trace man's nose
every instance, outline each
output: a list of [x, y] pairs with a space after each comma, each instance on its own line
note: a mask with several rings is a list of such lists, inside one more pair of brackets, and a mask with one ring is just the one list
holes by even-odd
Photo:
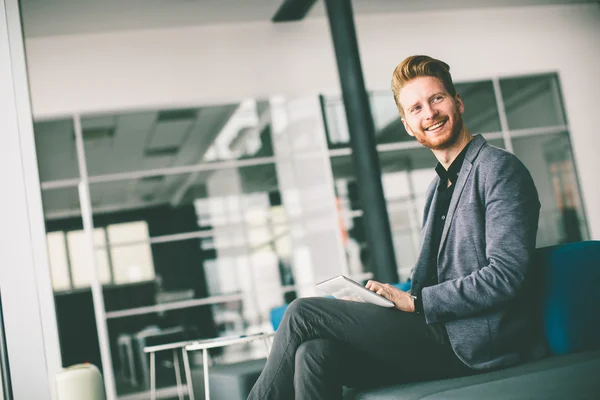
[[426, 105], [423, 110], [424, 114], [424, 115], [427, 119], [431, 119], [437, 115], [438, 113], [437, 109], [436, 109], [430, 105]]

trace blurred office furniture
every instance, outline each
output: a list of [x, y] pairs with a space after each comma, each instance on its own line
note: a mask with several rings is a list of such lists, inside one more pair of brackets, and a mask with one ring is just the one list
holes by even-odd
[[539, 360], [504, 369], [459, 378], [402, 384], [365, 390], [345, 390], [344, 400], [380, 400], [425, 398], [430, 399], [496, 399], [518, 398], [539, 399], [597, 399], [600, 392], [600, 381], [597, 374], [600, 369], [600, 272], [600, 241], [584, 241], [574, 243], [552, 246], [538, 249], [531, 270], [533, 278], [524, 292], [523, 298], [519, 300], [523, 307], [535, 307], [540, 332], [546, 339], [548, 355]]
[[245, 400], [261, 373], [266, 363], [266, 358], [251, 360], [231, 364], [211, 366], [209, 375], [210, 395], [210, 400]]
[[152, 400], [156, 399], [157, 394], [156, 391], [157, 384], [156, 383], [156, 361], [157, 353], [171, 351], [174, 362], [174, 368], [178, 398], [180, 400], [182, 400], [186, 394], [193, 398], [193, 392], [189, 392], [189, 386], [183, 384], [182, 380], [179, 359], [181, 353], [183, 363], [188, 363], [185, 367], [186, 375], [186, 384], [191, 381], [191, 374], [189, 364], [189, 359], [183, 356], [185, 352], [185, 347], [194, 342], [188, 340], [163, 344], [144, 348], [144, 356], [149, 353], [150, 361], [150, 395]]
[[[163, 330], [179, 327], [185, 333], [181, 336], [177, 335], [162, 337], [166, 341], [214, 337], [214, 323], [211, 316], [213, 303], [241, 298], [239, 294], [208, 298], [190, 298], [190, 290], [172, 288], [158, 292], [154, 281], [124, 285], [103, 287], [114, 367], [117, 377], [117, 392], [120, 396], [149, 391], [149, 381], [143, 377], [150, 375], [148, 361], [143, 359], [135, 335], [151, 325]], [[83, 288], [55, 295], [63, 365], [71, 365], [89, 362], [95, 365], [101, 365], [90, 290]], [[158, 371], [169, 378], [159, 382], [161, 386], [173, 388], [175, 382], [169, 373], [174, 370], [171, 354], [157, 359]], [[159, 337], [148, 337], [148, 342], [155, 344], [162, 343]]]
[[139, 381], [144, 388], [148, 388], [151, 386], [150, 377], [150, 368], [147, 357], [143, 349], [148, 346], [158, 345], [175, 342], [180, 342], [186, 339], [184, 328], [182, 326], [163, 329], [155, 326], [153, 327], [149, 327], [135, 334], [132, 339], [134, 343], [136, 361], [134, 364], [139, 366], [139, 372], [135, 373], [138, 378], [139, 376]]
[[[211, 340], [204, 340], [193, 343], [185, 347], [184, 359], [187, 359], [189, 352], [197, 351], [201, 350], [203, 358], [203, 369], [205, 396], [205, 400], [210, 400], [211, 392], [210, 388], [208, 350], [218, 348], [252, 342], [256, 340], [263, 340], [266, 346], [267, 353], [270, 353], [271, 339], [275, 333], [258, 333], [260, 334], [247, 335], [230, 338], [218, 338]], [[240, 400], [246, 398], [254, 382], [251, 382], [252, 378], [256, 379], [262, 370], [259, 364], [253, 363], [235, 363], [221, 366], [221, 372], [214, 383], [218, 383], [217, 391], [217, 395], [225, 395], [226, 389], [221, 388], [221, 384], [231, 384], [232, 379], [236, 382], [235, 386], [240, 390], [248, 389], [248, 392], [237, 392]], [[189, 379], [188, 384], [189, 392], [193, 394], [193, 382]], [[185, 361], [184, 365], [189, 369], [189, 362]], [[224, 371], [228, 371], [227, 375], [223, 375]], [[234, 398], [228, 398], [228, 400], [234, 400]], [[230, 391], [228, 394], [233, 395]]]
[[[194, 400], [194, 391], [189, 356], [189, 352], [202, 351], [203, 382], [205, 393], [205, 400], [209, 400], [214, 395], [217, 400], [222, 399], [233, 400], [246, 398], [252, 386], [260, 374], [266, 360], [253, 360], [227, 364], [211, 367], [211, 372], [214, 368], [214, 377], [210, 377], [212, 372], [208, 373], [211, 362], [209, 358], [209, 350], [221, 348], [228, 346], [244, 344], [259, 340], [263, 340], [266, 346], [267, 354], [270, 350], [271, 342], [274, 333], [260, 333], [233, 337], [223, 337], [211, 339], [177, 342], [145, 347], [143, 351], [150, 356], [150, 392], [152, 400], [156, 399], [156, 357], [158, 353], [171, 350], [177, 365], [175, 369], [177, 384], [178, 399], [183, 400], [186, 392], [191, 400]], [[186, 383], [184, 387], [178, 363], [179, 352], [182, 357], [184, 366]]]
[[137, 386], [137, 381], [135, 371], [135, 361], [133, 349], [132, 338], [130, 334], [123, 333], [118, 336], [117, 343], [119, 356], [119, 360], [121, 367], [121, 374], [125, 379], [129, 381], [132, 386]]
[[101, 374], [97, 367], [88, 363], [71, 366], [63, 370], [56, 376], [57, 400], [106, 400], [104, 386]]

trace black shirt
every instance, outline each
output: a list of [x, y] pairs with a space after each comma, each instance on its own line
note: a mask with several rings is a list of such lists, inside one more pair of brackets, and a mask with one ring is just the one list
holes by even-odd
[[[444, 229], [446, 217], [455, 187], [465, 156], [467, 150], [471, 142], [470, 141], [455, 159], [447, 170], [439, 162], [435, 169], [440, 179], [437, 189], [437, 201], [435, 206], [431, 243], [431, 257], [425, 279], [422, 283], [421, 288], [438, 284], [437, 271], [437, 256], [440, 247], [442, 234]], [[452, 183], [448, 187], [448, 182]]]
[[[468, 148], [471, 142], [470, 141], [455, 159], [447, 170], [439, 162], [435, 169], [440, 179], [437, 189], [437, 199], [434, 211], [431, 244], [430, 259], [425, 276], [415, 300], [415, 311], [419, 314], [423, 314], [423, 304], [421, 294], [422, 288], [438, 284], [437, 269], [437, 255], [439, 251], [441, 243], [441, 237], [444, 229], [446, 218], [456, 183]], [[444, 324], [431, 324], [430, 328], [432, 332], [441, 344], [449, 344]], [[450, 181], [450, 186], [447, 185]]]

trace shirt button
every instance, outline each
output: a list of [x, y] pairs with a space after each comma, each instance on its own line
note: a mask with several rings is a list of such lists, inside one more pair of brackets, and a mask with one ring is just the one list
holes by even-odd
[[445, 216], [444, 215], [440, 218], [443, 220], [445, 220]]

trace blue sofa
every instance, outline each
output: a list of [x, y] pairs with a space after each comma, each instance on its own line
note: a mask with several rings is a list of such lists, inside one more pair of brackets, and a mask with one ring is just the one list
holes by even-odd
[[526, 298], [527, 305], [537, 309], [538, 321], [547, 342], [548, 356], [542, 359], [502, 370], [477, 374], [469, 377], [401, 384], [385, 387], [359, 390], [349, 389], [344, 392], [344, 400], [487, 399], [600, 399], [600, 241], [586, 241], [537, 249]]

